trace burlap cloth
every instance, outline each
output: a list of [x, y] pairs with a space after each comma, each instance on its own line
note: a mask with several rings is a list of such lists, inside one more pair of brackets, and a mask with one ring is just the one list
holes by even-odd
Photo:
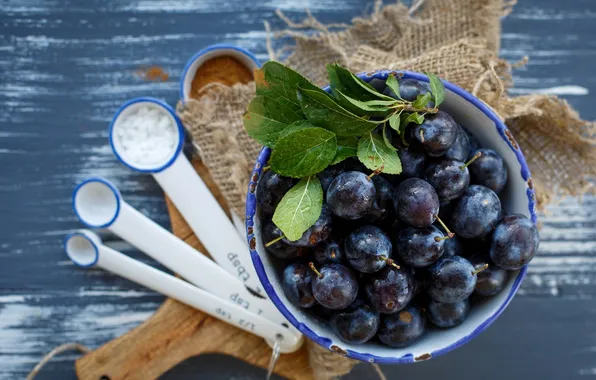
[[[431, 72], [466, 89], [488, 104], [501, 116], [523, 150], [531, 170], [539, 207], [565, 195], [580, 195], [595, 188], [589, 185], [596, 176], [596, 124], [584, 121], [564, 100], [549, 95], [509, 96], [507, 91], [512, 85], [511, 69], [515, 66], [498, 57], [500, 38], [500, 18], [511, 12], [514, 2], [502, 0], [416, 0], [411, 8], [399, 3], [382, 7], [380, 1], [375, 2], [372, 15], [354, 19], [351, 25], [322, 25], [307, 10], [307, 17], [302, 23], [294, 23], [278, 12], [289, 28], [273, 35], [283, 48], [274, 51], [272, 40], [266, 41], [271, 58], [283, 62], [320, 85], [327, 84], [325, 64], [336, 61], [354, 72], [372, 71], [379, 69], [402, 69]], [[200, 100], [177, 105], [178, 114], [200, 148], [200, 155], [234, 211], [244, 216], [246, 191], [250, 172], [261, 147], [244, 132], [242, 116], [255, 91], [253, 83], [231, 87], [214, 87]], [[310, 342], [310, 359], [317, 378], [327, 379], [348, 373], [355, 363]]]

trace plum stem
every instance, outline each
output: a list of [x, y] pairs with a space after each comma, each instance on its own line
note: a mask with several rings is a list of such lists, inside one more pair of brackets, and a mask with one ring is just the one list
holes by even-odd
[[286, 236], [282, 235], [281, 236], [265, 244], [266, 249], [267, 248], [283, 239]]
[[444, 222], [440, 219], [438, 215], [435, 215], [435, 216], [437, 220], [447, 233], [447, 237], [442, 238], [442, 239], [437, 237], [436, 236], [435, 241], [440, 241], [436, 239], [444, 240], [447, 239], [452, 238], [456, 235], [455, 234], [451, 232]]
[[425, 142], [424, 135], [424, 131], [422, 128], [419, 133], [420, 137], [420, 142], [423, 143]]
[[394, 260], [383, 255], [379, 257], [379, 259], [385, 261], [387, 265], [393, 266], [393, 267], [397, 269], [401, 269], [401, 267], [400, 266], [396, 264]]
[[412, 106], [413, 105], [409, 102], [396, 102], [395, 106], [393, 106], [390, 108], [398, 109], [405, 112], [422, 112], [434, 114], [438, 113], [439, 109], [434, 107], [432, 108], [420, 107], [420, 108]]
[[384, 165], [381, 166], [381, 167], [375, 170], [368, 176], [369, 180], [376, 175], [380, 174], [380, 172], [381, 174], [384, 168]]
[[480, 157], [482, 156], [482, 152], [479, 151], [466, 163], [465, 164], [460, 166], [460, 170], [462, 170], [462, 171], [466, 168], [476, 160]]
[[324, 277], [316, 268], [313, 262], [309, 262], [309, 266], [313, 272], [317, 275], [318, 278], [322, 278]]
[[270, 166], [265, 166], [264, 168], [263, 166], [262, 172], [264, 173], [270, 169]]
[[472, 272], [472, 275], [477, 275], [479, 273], [483, 271], [489, 267], [489, 264], [485, 263], [483, 266], [477, 269]]

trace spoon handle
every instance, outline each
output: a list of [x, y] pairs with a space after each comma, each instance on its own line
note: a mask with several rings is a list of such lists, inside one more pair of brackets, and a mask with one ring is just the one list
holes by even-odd
[[240, 279], [247, 286], [262, 295], [265, 295], [251, 261], [246, 241], [238, 235], [238, 231], [203, 181], [183, 154], [180, 154], [170, 167], [153, 175], [156, 180], [175, 205], [195, 234], [218, 264], [230, 273]]
[[202, 311], [214, 317], [265, 339], [271, 344], [279, 340], [284, 352], [294, 352], [299, 348], [302, 342], [301, 338], [293, 334], [286, 328], [261, 316], [255, 314], [238, 305], [220, 298], [177, 278], [131, 258], [121, 253], [103, 245], [98, 245], [99, 257], [96, 265], [106, 270], [156, 291]]

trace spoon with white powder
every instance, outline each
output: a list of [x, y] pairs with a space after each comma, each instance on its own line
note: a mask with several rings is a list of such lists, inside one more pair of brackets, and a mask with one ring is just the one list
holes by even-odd
[[114, 117], [109, 129], [109, 140], [114, 153], [123, 164], [134, 170], [151, 174], [170, 198], [191, 228], [213, 258], [219, 265], [244, 282], [246, 286], [264, 296], [264, 294], [251, 261], [246, 242], [238, 235], [237, 230], [186, 157], [181, 153], [184, 142], [184, 130], [182, 124], [171, 107], [159, 100], [151, 98], [137, 98], [124, 103]]

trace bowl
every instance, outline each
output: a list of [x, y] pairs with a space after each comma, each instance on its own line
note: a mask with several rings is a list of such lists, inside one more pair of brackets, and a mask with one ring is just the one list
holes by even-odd
[[[247, 225], [247, 236], [252, 260], [264, 289], [274, 304], [288, 320], [292, 324], [307, 337], [322, 346], [356, 360], [381, 363], [410, 363], [429, 359], [446, 353], [472, 340], [496, 320], [510, 302], [517, 291], [526, 273], [526, 267], [511, 274], [503, 290], [498, 294], [475, 305], [464, 323], [448, 330], [429, 330], [415, 343], [403, 349], [391, 348], [372, 341], [362, 345], [347, 344], [338, 339], [330, 328], [323, 324], [303, 310], [296, 307], [287, 300], [281, 286], [279, 264], [270, 258], [264, 248], [260, 233], [261, 225], [257, 212], [256, 191], [258, 179], [270, 156], [270, 148], [264, 148], [257, 159], [249, 186], [246, 209]], [[483, 147], [494, 149], [505, 160], [508, 169], [509, 179], [507, 186], [500, 195], [506, 210], [511, 213], [518, 213], [528, 216], [535, 224], [536, 220], [535, 205], [535, 196], [529, 169], [523, 154], [513, 136], [496, 113], [483, 102], [454, 84], [444, 81], [446, 94], [441, 109], [451, 114], [457, 122], [468, 129], [478, 140]], [[391, 73], [418, 80], [428, 82], [428, 77], [419, 73], [404, 71], [384, 71], [357, 75], [377, 88], [383, 87], [386, 78]]]
[[180, 99], [184, 102], [188, 101], [191, 88], [192, 82], [199, 67], [205, 62], [210, 59], [222, 56], [228, 56], [234, 58], [244, 65], [251, 73], [262, 66], [260, 62], [251, 52], [236, 46], [223, 44], [215, 44], [205, 48], [196, 53], [187, 63], [182, 73], [180, 83]]

